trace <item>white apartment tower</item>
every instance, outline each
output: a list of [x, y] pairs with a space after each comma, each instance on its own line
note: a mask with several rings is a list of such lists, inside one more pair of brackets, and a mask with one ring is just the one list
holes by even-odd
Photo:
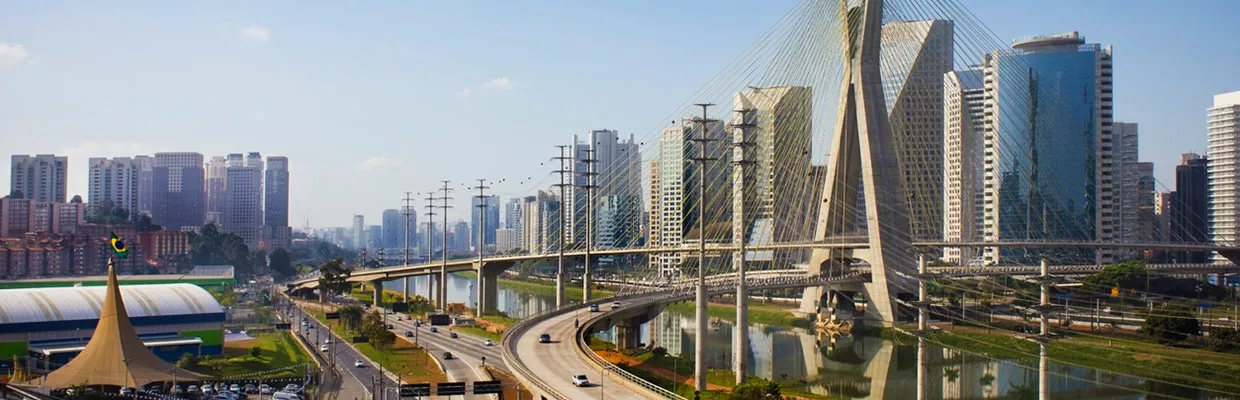
[[[781, 86], [777, 87], [752, 87], [736, 94], [733, 100], [733, 110], [745, 110], [733, 115], [734, 122], [743, 122], [751, 127], [732, 129], [733, 143], [746, 142], [750, 145], [728, 149], [736, 161], [742, 153], [751, 164], [746, 165], [745, 180], [733, 174], [731, 192], [733, 206], [743, 205], [743, 218], [732, 218], [732, 237], [754, 244], [784, 243], [810, 240], [812, 226], [804, 214], [804, 202], [810, 168], [812, 109], [811, 88], [798, 86]], [[754, 267], [781, 268], [803, 261], [805, 251], [759, 251], [748, 254], [748, 260], [760, 264]], [[717, 165], [712, 167], [732, 171], [733, 167], [726, 165]], [[747, 119], [741, 121], [741, 114]]]
[[10, 194], [21, 191], [24, 199], [32, 199], [36, 201], [65, 203], [67, 198], [67, 157], [47, 154], [33, 156], [21, 155], [13, 155], [11, 159]]
[[115, 158], [89, 158], [88, 163], [89, 170], [88, 181], [88, 193], [87, 200], [92, 214], [107, 213], [112, 211], [101, 207], [124, 208], [132, 220], [139, 214], [139, 190], [141, 165], [137, 160], [127, 157], [117, 157]]
[[236, 234], [242, 238], [248, 247], [257, 249], [263, 237], [263, 179], [264, 169], [263, 160], [260, 154], [252, 152], [244, 156], [236, 153], [228, 155], [227, 162], [225, 188], [225, 203], [222, 212], [222, 228], [224, 232]]
[[352, 222], [352, 244], [355, 249], [362, 249], [367, 247], [366, 234], [366, 227], [364, 223], [364, 216], [354, 214]]
[[[702, 124], [687, 116], [663, 129], [660, 141], [658, 188], [660, 195], [658, 202], [659, 210], [652, 209], [651, 213], [659, 213], [658, 238], [660, 247], [676, 247], [686, 244], [687, 236], [695, 236], [698, 222], [697, 208], [702, 206], [702, 202], [698, 201], [699, 168], [692, 158], [699, 157], [700, 151], [690, 139], [701, 137]], [[715, 158], [707, 166], [710, 172], [706, 178], [706, 213], [709, 219], [706, 223], [729, 220], [731, 207], [730, 158], [730, 141], [725, 141], [722, 121], [706, 123], [706, 137], [716, 140], [708, 144], [707, 158]], [[663, 253], [658, 258], [658, 268], [663, 276], [678, 276], [686, 255], [681, 253]]]
[[891, 131], [895, 139], [907, 194], [912, 238], [916, 240], [938, 240], [943, 233], [943, 197], [944, 89], [944, 74], [953, 70], [953, 22], [946, 20], [922, 20], [918, 21], [896, 21], [884, 24], [882, 29], [881, 60], [880, 66]]
[[[983, 108], [984, 92], [981, 69], [973, 69], [944, 73], [943, 146], [944, 155], [943, 198], [943, 239], [947, 242], [975, 242], [981, 240], [984, 208], [982, 164], [983, 160], [983, 135], [985, 130]], [[981, 254], [976, 248], [944, 248], [943, 259], [949, 262], [964, 264], [974, 263]]]
[[154, 171], [155, 161], [154, 157], [148, 156], [140, 155], [133, 158], [138, 167], [138, 212], [144, 214], [151, 216], [153, 211], [154, 200]]
[[[1213, 106], [1207, 112], [1207, 164], [1209, 211], [1209, 229], [1211, 242], [1220, 245], [1237, 245], [1237, 232], [1240, 227], [1240, 90], [1214, 96]], [[1215, 254], [1213, 259], [1217, 262], [1226, 262], [1225, 257]]]

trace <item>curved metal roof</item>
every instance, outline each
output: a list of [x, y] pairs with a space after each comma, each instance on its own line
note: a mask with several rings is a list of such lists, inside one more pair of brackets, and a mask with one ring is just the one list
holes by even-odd
[[[101, 307], [104, 301], [106, 286], [85, 287], [13, 289], [0, 290], [0, 324], [93, 320], [99, 319]], [[121, 286], [120, 290], [128, 313], [131, 318], [165, 316], [223, 313], [223, 309], [210, 293], [195, 284], [166, 284], [162, 285], [143, 285]]]

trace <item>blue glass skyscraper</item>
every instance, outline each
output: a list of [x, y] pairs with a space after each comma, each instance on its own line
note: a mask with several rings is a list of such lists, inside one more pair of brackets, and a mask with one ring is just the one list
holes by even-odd
[[[1012, 49], [994, 52], [985, 56], [984, 69], [986, 131], [984, 141], [985, 205], [984, 233], [986, 241], [1089, 241], [1114, 239], [1118, 211], [1114, 206], [1112, 174], [1111, 48], [1088, 43], [1076, 32], [1063, 34], [1025, 38], [1014, 41]], [[1043, 255], [1061, 263], [1109, 261], [1109, 253], [1090, 250], [1028, 250], [991, 248], [985, 252], [987, 263], [1034, 262]]]

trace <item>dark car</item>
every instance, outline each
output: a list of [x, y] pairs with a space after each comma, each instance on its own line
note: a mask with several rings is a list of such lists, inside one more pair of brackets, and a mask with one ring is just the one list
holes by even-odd
[[450, 338], [454, 339], [458, 338], [458, 336], [456, 332], [450, 332]]
[[444, 352], [443, 355], [443, 359], [448, 360], [449, 360], [453, 359], [453, 355], [449, 352]]
[[394, 325], [390, 324], [386, 324], [386, 329], [394, 329]]
[[413, 332], [411, 331], [405, 331], [404, 334], [405, 337], [413, 337]]
[[539, 342], [542, 343], [551, 343], [551, 338], [549, 334], [541, 334], [539, 337]]
[[430, 330], [431, 333], [437, 333], [438, 331], [436, 327], [431, 327]]

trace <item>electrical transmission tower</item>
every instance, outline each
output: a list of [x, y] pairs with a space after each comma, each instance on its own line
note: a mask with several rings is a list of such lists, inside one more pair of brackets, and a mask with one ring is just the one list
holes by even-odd
[[[584, 267], [582, 279], [583, 283], [583, 303], [589, 302], [592, 295], [591, 262], [592, 257], [591, 253], [593, 242], [593, 228], [594, 191], [597, 186], [595, 183], [595, 179], [598, 174], [595, 170], [595, 166], [598, 161], [595, 157], [595, 144], [592, 143], [586, 151], [587, 156], [583, 161], [586, 165], [586, 172], [580, 174], [586, 178], [586, 184], [576, 186], [585, 189], [586, 193], [585, 208], [586, 215], [585, 220], [585, 248]], [[576, 196], [574, 196], [574, 202], [576, 202]]]
[[[427, 221], [428, 227], [426, 235], [427, 255], [427, 263], [429, 264], [433, 258], [433, 252], [434, 216], [439, 214], [434, 211], [436, 207], [434, 203], [437, 198], [434, 195], [436, 191], [430, 191], [425, 199], [427, 202]], [[433, 302], [435, 306], [442, 307], [445, 305], [439, 303], [440, 299], [436, 294], [435, 276], [428, 276], [427, 283], [427, 297], [429, 301]]]
[[556, 147], [560, 149], [560, 155], [552, 160], [558, 160], [560, 165], [558, 170], [552, 171], [559, 175], [560, 183], [552, 186], [559, 188], [559, 197], [562, 204], [559, 208], [559, 213], [560, 229], [557, 261], [558, 267], [556, 279], [556, 307], [562, 307], [565, 303], [565, 278], [564, 251], [566, 230], [563, 228], [565, 221], [565, 208], [563, 203], [566, 195], [566, 189], [570, 184], [566, 182], [566, 178], [572, 171], [568, 169], [565, 162], [574, 158], [566, 156], [567, 145], [557, 145]]
[[478, 291], [477, 302], [478, 300], [478, 316], [482, 316], [489, 312], [496, 311], [488, 309], [488, 302], [496, 299], [486, 299], [483, 280], [484, 276], [482, 269], [485, 243], [485, 218], [487, 203], [487, 198], [484, 191], [492, 187], [486, 185], [486, 180], [478, 178], [478, 185], [472, 188], [478, 190], [478, 195], [474, 196], [478, 201], [477, 207], [479, 212], [478, 227], [478, 239], [477, 246], [478, 268], [476, 287]]
[[698, 192], [698, 219], [697, 223], [698, 233], [698, 278], [696, 294], [696, 309], [695, 370], [694, 383], [696, 391], [706, 390], [706, 349], [705, 338], [707, 326], [707, 298], [705, 280], [705, 247], [706, 237], [705, 233], [706, 217], [705, 211], [706, 203], [705, 191], [708, 162], [717, 160], [717, 158], [708, 157], [707, 144], [718, 140], [707, 135], [710, 124], [718, 121], [707, 118], [708, 107], [713, 106], [713, 103], [699, 103], [694, 105], [702, 108], [702, 118], [694, 118], [693, 122], [700, 124], [700, 131], [698, 137], [689, 139], [699, 148], [699, 156], [690, 159], [697, 163], [699, 183]]
[[751, 109], [734, 110], [740, 121], [730, 125], [736, 129], [733, 142], [733, 219], [733, 242], [739, 249], [732, 255], [738, 277], [738, 283], [736, 295], [737, 323], [734, 338], [734, 364], [735, 380], [738, 386], [745, 381], [746, 374], [745, 363], [748, 352], [748, 295], [746, 277], [746, 245], [748, 241], [749, 223], [750, 218], [746, 214], [746, 193], [751, 182], [748, 167], [756, 162], [749, 159], [749, 149], [755, 145], [751, 140], [751, 129], [757, 126], [751, 122], [751, 114], [757, 110]]
[[442, 180], [443, 186], [440, 190], [443, 196], [438, 199], [443, 202], [440, 207], [442, 210], [442, 216], [444, 234], [442, 236], [442, 263], [439, 277], [438, 288], [439, 306], [441, 310], [446, 310], [447, 302], [447, 271], [446, 273], [448, 255], [447, 232], [447, 210], [453, 207], [449, 205], [449, 201], [454, 198], [449, 196], [453, 189], [449, 187], [450, 180]]

